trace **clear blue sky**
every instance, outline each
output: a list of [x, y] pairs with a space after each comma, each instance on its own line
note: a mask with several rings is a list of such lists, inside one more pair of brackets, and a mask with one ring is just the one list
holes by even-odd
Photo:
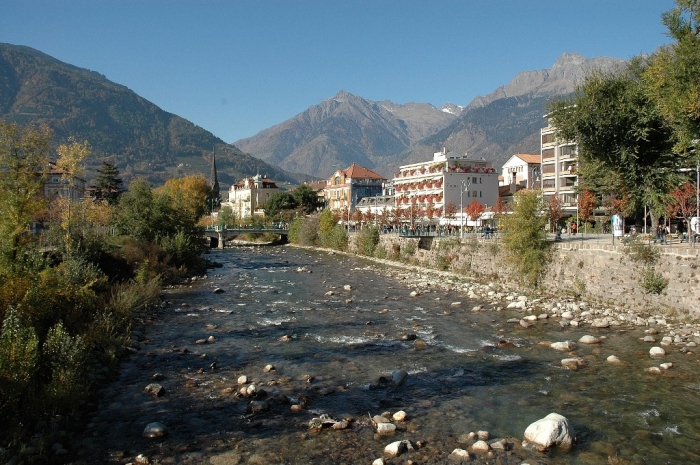
[[549, 68], [563, 52], [576, 52], [586, 57], [607, 56], [626, 59], [652, 51], [669, 41], [659, 17], [674, 6], [673, 0], [230, 0], [0, 0], [0, 42], [33, 47], [62, 61], [99, 72], [111, 80], [125, 86], [165, 110], [180, 115], [230, 143], [281, 122], [344, 90], [371, 100], [390, 100], [396, 103], [425, 102], [438, 106], [448, 102], [462, 105], [507, 83], [520, 71]]

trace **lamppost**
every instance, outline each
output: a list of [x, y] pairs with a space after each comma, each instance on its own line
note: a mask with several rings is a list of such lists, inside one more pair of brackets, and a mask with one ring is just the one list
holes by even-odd
[[460, 242], [463, 238], [464, 234], [464, 218], [463, 197], [463, 193], [468, 190], [471, 184], [471, 179], [461, 180], [460, 201]]

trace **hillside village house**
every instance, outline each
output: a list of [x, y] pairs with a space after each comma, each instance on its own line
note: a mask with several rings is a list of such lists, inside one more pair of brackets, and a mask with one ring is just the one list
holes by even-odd
[[353, 163], [351, 166], [343, 170], [338, 170], [326, 181], [326, 185], [324, 189], [324, 194], [326, 205], [333, 211], [352, 211], [362, 198], [378, 196], [382, 194], [383, 184], [387, 179], [369, 169]]
[[541, 189], [541, 154], [514, 154], [502, 165], [502, 181], [498, 181], [500, 186], [510, 186], [512, 193], [522, 188], [533, 189]]
[[84, 200], [86, 188], [86, 180], [67, 173], [61, 169], [53, 162], [49, 162], [48, 176], [44, 185], [44, 196], [48, 199], [52, 199], [58, 196], [71, 199], [71, 201], [79, 201]]
[[229, 190], [228, 197], [228, 201], [221, 203], [222, 207], [226, 206], [230, 206], [236, 218], [244, 219], [249, 218], [255, 215], [264, 216], [264, 205], [270, 197], [279, 191], [279, 189], [275, 182], [259, 175], [248, 177], [232, 185]]
[[[444, 148], [441, 152], [435, 152], [432, 161], [402, 166], [393, 179], [396, 208], [404, 211], [403, 218], [410, 218], [409, 222], [426, 221], [432, 224], [475, 225], [475, 221], [470, 220], [464, 212], [469, 204], [475, 199], [486, 208], [495, 204], [498, 197], [498, 172], [486, 160], [472, 160], [466, 155], [459, 155]], [[450, 215], [450, 209], [456, 209], [456, 215]]]

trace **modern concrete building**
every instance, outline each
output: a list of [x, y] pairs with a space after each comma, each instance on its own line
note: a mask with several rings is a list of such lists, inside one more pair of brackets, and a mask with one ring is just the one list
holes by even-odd
[[576, 188], [578, 184], [577, 168], [578, 164], [578, 149], [575, 143], [568, 141], [562, 141], [555, 138], [555, 128], [549, 123], [545, 128], [541, 129], [541, 175], [542, 179], [541, 186], [545, 202], [549, 203], [552, 196], [558, 196], [563, 210], [566, 216], [575, 215], [577, 210], [577, 197]]
[[404, 210], [403, 217], [412, 221], [428, 221], [433, 224], [465, 224], [466, 216], [461, 212], [475, 199], [486, 208], [495, 204], [498, 197], [498, 174], [488, 161], [482, 160], [472, 160], [466, 155], [459, 155], [444, 148], [441, 152], [435, 152], [432, 161], [402, 166], [393, 179], [395, 194], [396, 208]]

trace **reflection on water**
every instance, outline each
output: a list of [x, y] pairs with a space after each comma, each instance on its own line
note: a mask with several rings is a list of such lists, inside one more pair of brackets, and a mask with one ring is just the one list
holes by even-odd
[[[697, 357], [670, 350], [664, 361], [674, 362], [674, 368], [663, 375], [648, 375], [644, 369], [660, 362], [648, 359], [649, 346], [639, 341], [643, 330], [630, 327], [621, 329], [561, 328], [557, 322], [540, 321], [530, 330], [506, 322], [510, 314], [488, 311], [473, 313], [464, 309], [489, 304], [437, 289], [412, 298], [405, 284], [372, 271], [350, 258], [311, 253], [290, 248], [259, 248], [218, 251], [211, 258], [224, 264], [204, 281], [165, 293], [169, 304], [145, 330], [141, 350], [124, 365], [118, 380], [105, 390], [99, 411], [89, 427], [90, 436], [76, 463], [127, 463], [140, 453], [159, 463], [290, 463], [336, 464], [373, 463], [388, 443], [402, 439], [422, 442], [423, 448], [387, 463], [445, 463], [451, 450], [465, 446], [459, 438], [471, 431], [488, 430], [494, 438], [513, 438], [517, 445], [509, 454], [498, 453], [499, 463], [646, 463], [691, 463], [699, 461]], [[571, 453], [545, 455], [520, 449], [519, 444], [526, 426], [554, 411], [568, 417], [577, 431], [578, 442]], [[559, 360], [569, 356], [538, 344], [542, 341], [578, 340], [584, 333], [607, 337], [600, 345], [575, 347], [575, 355], [585, 358], [588, 366], [578, 371], [563, 370]], [[409, 416], [393, 437], [377, 437], [368, 420], [369, 416], [405, 409]], [[335, 418], [354, 418], [348, 430], [309, 432], [308, 420], [323, 413]], [[267, 403], [265, 411], [251, 411], [251, 398], [236, 395], [241, 374], [268, 394], [255, 399]], [[144, 426], [156, 420], [168, 426], [169, 436], [158, 440], [141, 438]], [[166, 394], [158, 399], [142, 392], [155, 373], [161, 373]], [[379, 381], [398, 368], [409, 373], [407, 381], [397, 388]], [[605, 361], [611, 353], [624, 362], [615, 366]], [[419, 350], [410, 334], [428, 344]], [[466, 304], [458, 309], [449, 305], [458, 299]], [[303, 404], [302, 412], [292, 411], [290, 405]], [[212, 292], [216, 286], [225, 290], [221, 295]]]

